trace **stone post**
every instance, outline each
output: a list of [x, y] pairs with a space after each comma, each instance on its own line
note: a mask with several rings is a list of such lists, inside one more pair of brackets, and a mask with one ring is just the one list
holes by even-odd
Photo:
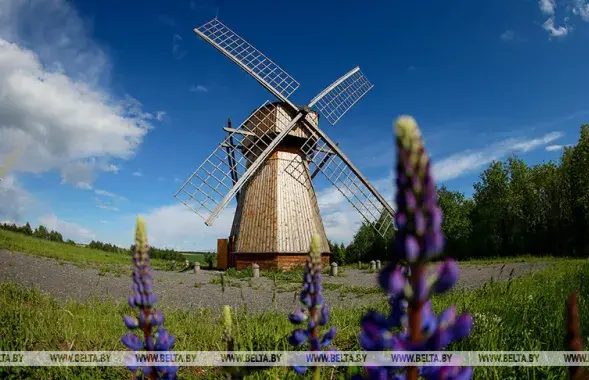
[[189, 260], [187, 258], [185, 261], [185, 268], [188, 268], [190, 264]]
[[194, 273], [196, 274], [200, 273], [200, 264], [199, 262], [195, 262], [194, 265]]
[[373, 259], [370, 263], [370, 269], [371, 271], [375, 271], [376, 269], [376, 263]]
[[337, 276], [338, 274], [338, 264], [336, 262], [332, 262], [334, 263], [331, 263], [331, 270], [330, 275], [333, 276]]
[[362, 269], [362, 265], [361, 261], [358, 261], [358, 269]]
[[381, 262], [380, 260], [376, 260], [376, 269], [379, 270], [381, 269]]
[[252, 265], [253, 278], [259, 278], [260, 272], [259, 265], [255, 263]]

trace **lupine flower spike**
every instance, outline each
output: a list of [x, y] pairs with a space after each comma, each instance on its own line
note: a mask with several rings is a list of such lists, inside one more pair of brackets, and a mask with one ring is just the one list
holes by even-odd
[[[302, 345], [307, 341], [309, 346], [309, 351], [320, 351], [322, 347], [328, 347], [335, 336], [336, 331], [335, 327], [331, 327], [321, 338], [320, 334], [319, 327], [327, 324], [329, 320], [329, 310], [322, 295], [322, 271], [321, 260], [320, 237], [315, 234], [312, 239], [309, 256], [308, 256], [304, 272], [302, 290], [300, 294], [300, 301], [303, 307], [298, 309], [288, 317], [292, 324], [299, 325], [307, 322], [307, 329], [301, 328], [294, 330], [289, 339], [290, 344], [297, 347]], [[320, 379], [320, 367], [313, 367], [313, 379]], [[307, 368], [303, 367], [294, 366], [293, 369], [300, 374], [306, 371]]]
[[[128, 332], [121, 339], [122, 343], [133, 351], [145, 350], [150, 351], [169, 351], [175, 341], [175, 337], [163, 328], [163, 313], [153, 310], [156, 298], [153, 292], [153, 283], [150, 264], [150, 249], [147, 241], [145, 223], [140, 216], [137, 221], [135, 240], [135, 246], [133, 254], [133, 288], [134, 293], [128, 300], [130, 306], [138, 309], [139, 317], [125, 316], [124, 321], [126, 327], [132, 330], [140, 330], [143, 334], [143, 339], [134, 333]], [[151, 379], [176, 379], [177, 366], [168, 364], [151, 367], [142, 366], [140, 371], [139, 366], [133, 362], [128, 364], [128, 368], [132, 371], [137, 379], [141, 379], [145, 376]]]
[[[450, 343], [467, 337], [474, 323], [468, 312], [457, 316], [455, 306], [450, 307], [437, 316], [432, 311], [430, 298], [433, 293], [442, 293], [452, 288], [458, 280], [459, 271], [457, 263], [451, 259], [446, 259], [438, 268], [437, 272], [430, 278], [426, 278], [426, 263], [443, 251], [444, 239], [441, 228], [442, 213], [437, 201], [436, 189], [430, 172], [430, 162], [423, 145], [420, 132], [414, 119], [404, 115], [397, 120], [395, 131], [398, 157], [396, 171], [396, 196], [397, 212], [395, 216], [397, 231], [395, 237], [395, 259], [382, 270], [379, 276], [379, 284], [389, 295], [390, 315], [386, 317], [374, 311], [369, 311], [361, 320], [362, 328], [359, 338], [361, 345], [365, 350], [428, 351], [440, 351]], [[450, 367], [408, 367], [404, 373], [397, 368], [374, 365], [366, 368], [370, 379], [416, 379], [421, 376], [427, 379], [441, 379], [456, 380], [469, 379], [472, 375], [472, 368]], [[408, 262], [408, 268], [398, 263], [402, 261]], [[395, 336], [392, 332], [393, 328], [401, 330]]]

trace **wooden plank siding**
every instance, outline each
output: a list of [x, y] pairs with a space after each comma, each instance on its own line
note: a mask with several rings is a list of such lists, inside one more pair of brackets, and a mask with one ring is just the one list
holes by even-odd
[[269, 159], [262, 165], [256, 173], [246, 184], [240, 193], [239, 206], [235, 216], [234, 229], [231, 235], [236, 236], [235, 245], [236, 252], [276, 252], [277, 248], [276, 223], [276, 169], [277, 163], [275, 159]]
[[[299, 145], [306, 140], [307, 134], [302, 127], [297, 127], [291, 134], [293, 138], [280, 144], [241, 190], [231, 232], [234, 239], [235, 264], [238, 269], [246, 268], [255, 262], [262, 268], [278, 268], [289, 269], [297, 266], [304, 265], [310, 244], [312, 235], [316, 233], [321, 237], [321, 247], [325, 262], [329, 263], [329, 247], [324, 227], [321, 218], [315, 192], [311, 182], [308, 164], [302, 157]], [[297, 159], [301, 176], [294, 177], [286, 169], [293, 159]], [[279, 104], [275, 104], [275, 117], [284, 118], [292, 117]], [[317, 122], [318, 115], [312, 114]]]

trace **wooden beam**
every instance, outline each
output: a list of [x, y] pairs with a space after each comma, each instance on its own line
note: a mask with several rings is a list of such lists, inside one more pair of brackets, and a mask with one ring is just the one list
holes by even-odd
[[[329, 153], [324, 157], [323, 158], [315, 170], [311, 175], [311, 180], [316, 176], [327, 161], [333, 152], [331, 154]], [[339, 146], [339, 143], [336, 143], [336, 146]]]
[[332, 150], [321, 148], [315, 148], [316, 151], [317, 149], [317, 151], [325, 153], [329, 155], [335, 154], [336, 153]]
[[[237, 182], [238, 176], [236, 168], [236, 164], [235, 153], [234, 154], [235, 147], [231, 133], [229, 131], [229, 144], [222, 144], [226, 149], [228, 156], [229, 165], [231, 172], [232, 181], [234, 186]], [[228, 125], [224, 130], [232, 130], [231, 125], [231, 120], [232, 119], [228, 118]], [[238, 202], [239, 196], [239, 190], [236, 194], [236, 202]]]
[[235, 133], [242, 134], [244, 135], [257, 137], [258, 136], [254, 133], [249, 131], [247, 131], [240, 129], [236, 129], [229, 127], [223, 127], [223, 130], [229, 133]]

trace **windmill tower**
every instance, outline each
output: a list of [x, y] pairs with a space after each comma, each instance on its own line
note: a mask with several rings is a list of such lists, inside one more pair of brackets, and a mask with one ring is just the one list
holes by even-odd
[[333, 126], [359, 100], [371, 89], [372, 85], [357, 66], [322, 91], [305, 106], [297, 106], [288, 99], [298, 89], [299, 83], [271, 60], [215, 18], [193, 31], [248, 73], [278, 99], [273, 102], [267, 101], [259, 107], [236, 129], [230, 125], [222, 129], [229, 134], [213, 151], [180, 188], [174, 196], [204, 219], [209, 227], [235, 196], [237, 204], [230, 237], [231, 265], [240, 269], [257, 262], [261, 267], [286, 268], [304, 264], [312, 235], [316, 233], [321, 237], [322, 258], [328, 263], [330, 252], [312, 181], [320, 172], [345, 197], [360, 214], [380, 235], [385, 236], [392, 226], [393, 209], [319, 126], [320, 114]]

